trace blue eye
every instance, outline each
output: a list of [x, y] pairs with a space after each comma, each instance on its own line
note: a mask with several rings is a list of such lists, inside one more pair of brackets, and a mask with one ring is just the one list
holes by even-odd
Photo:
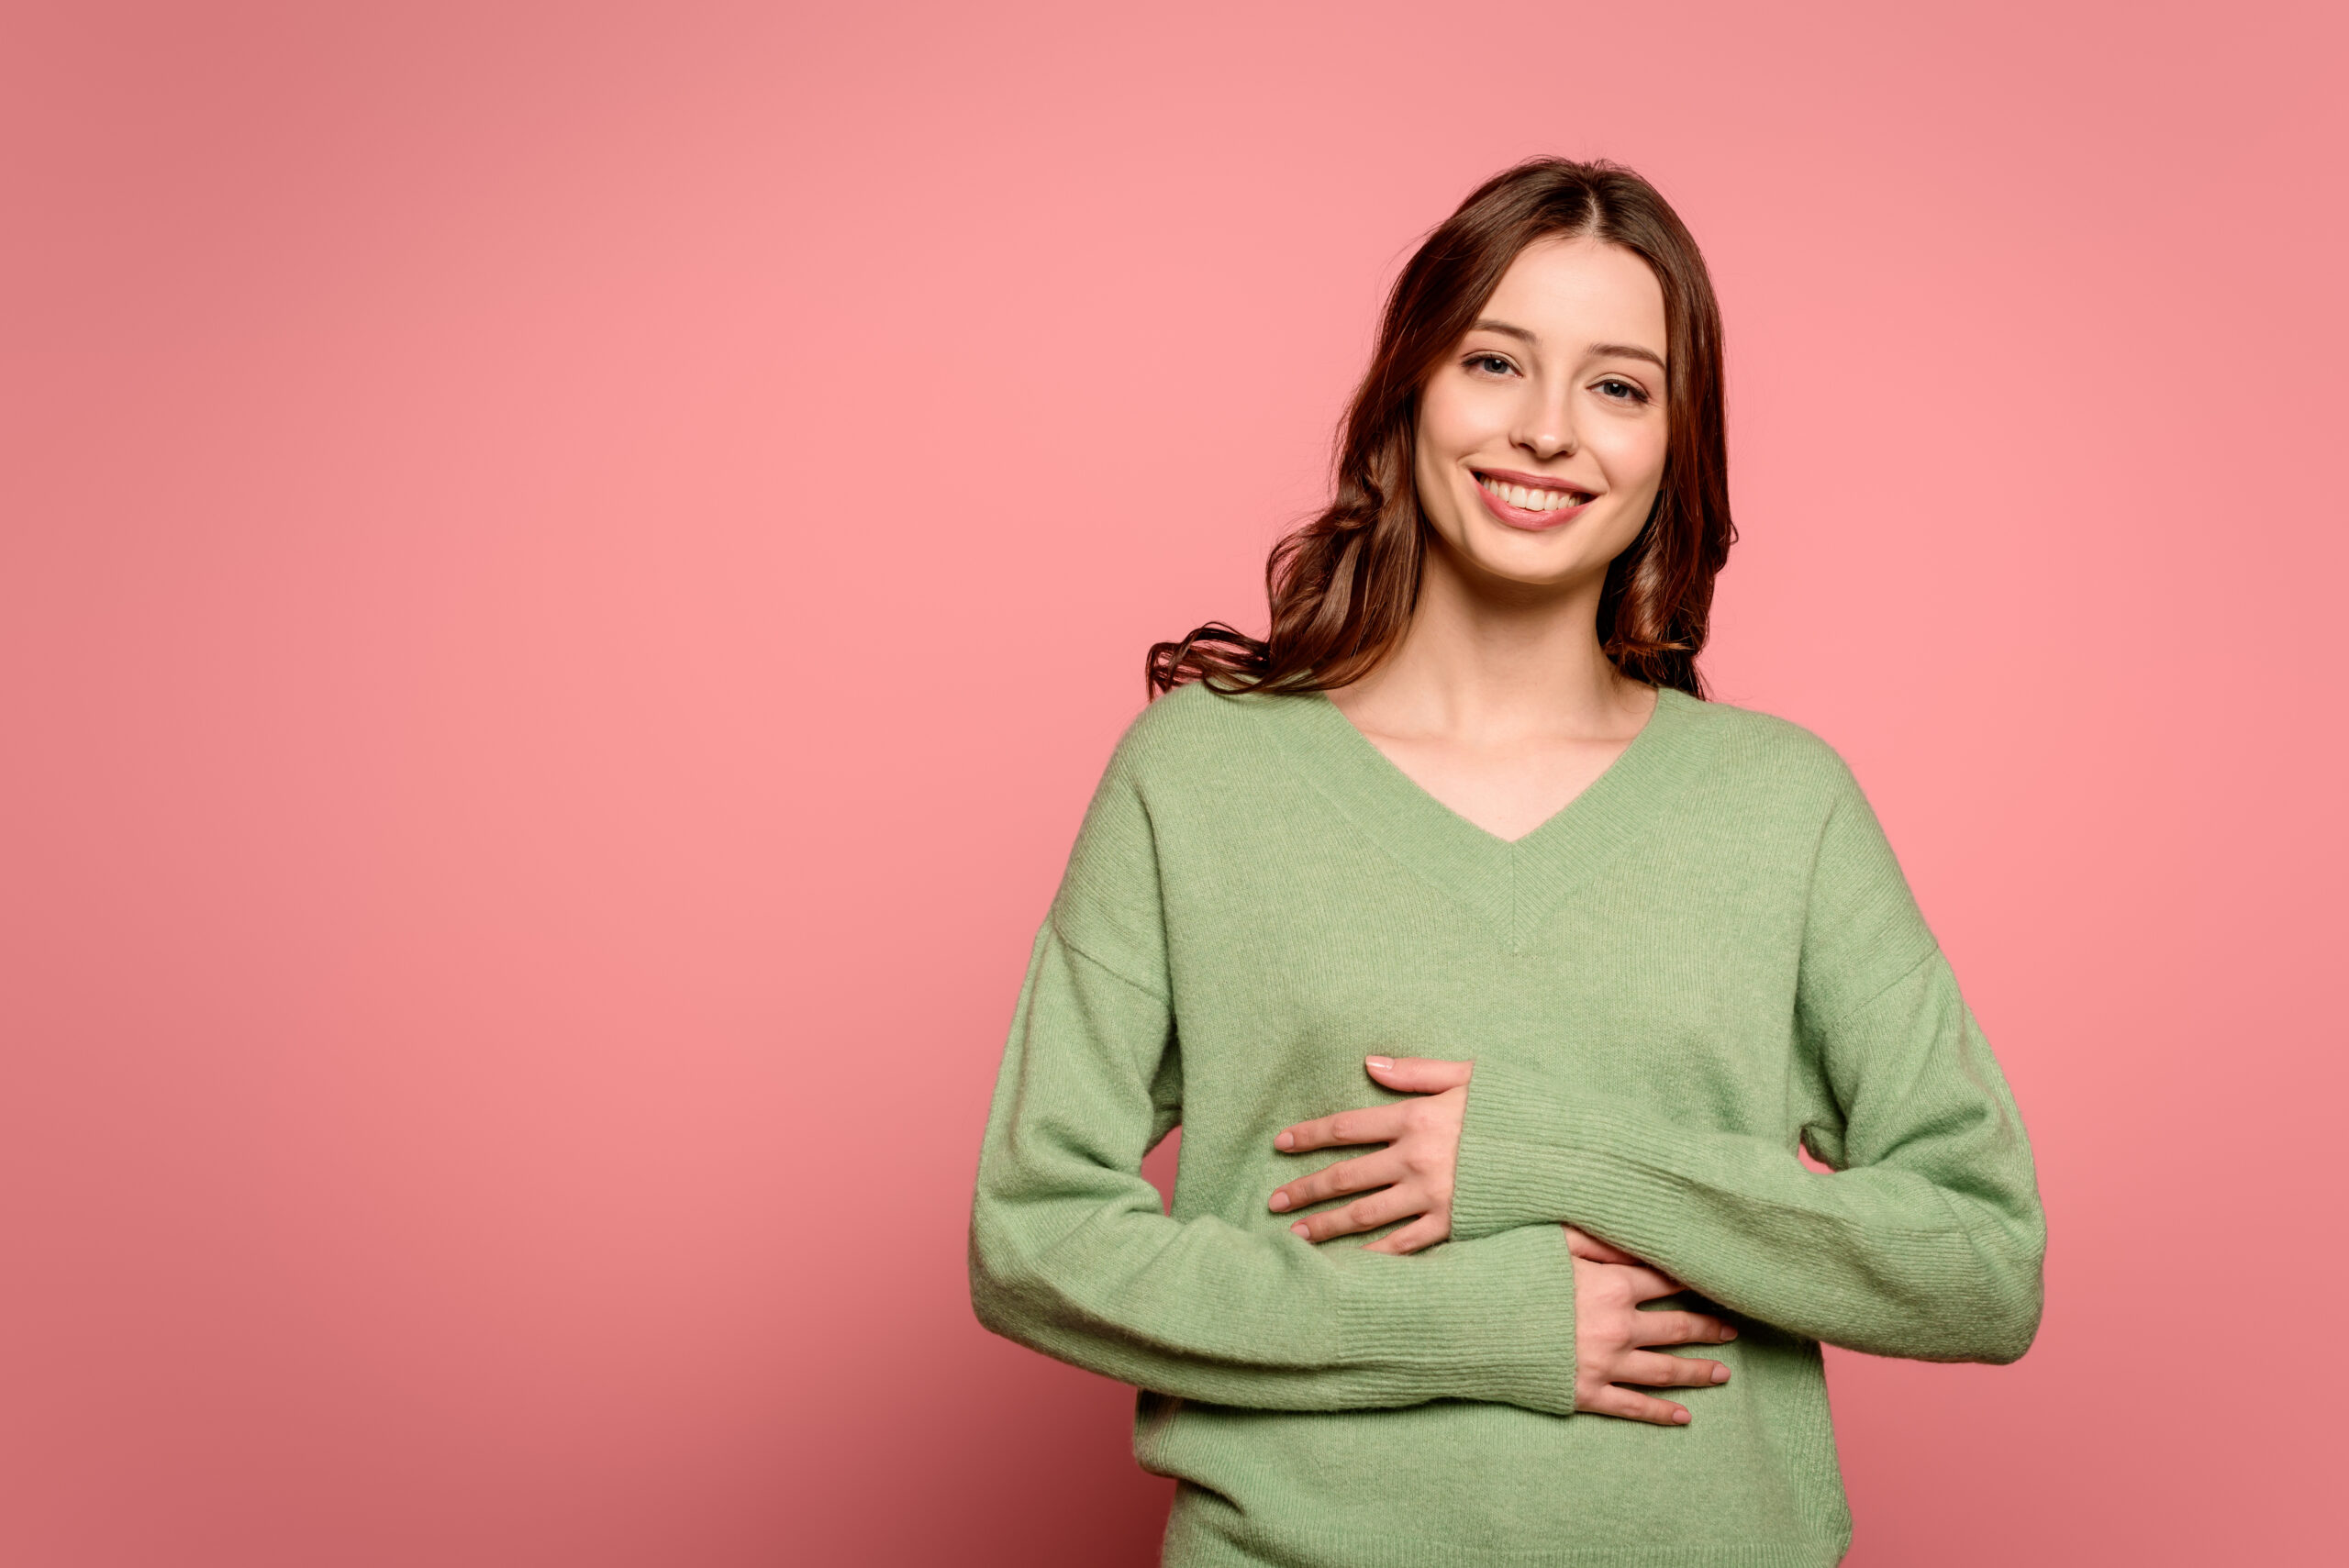
[[1468, 362], [1471, 368], [1482, 370], [1494, 374], [1507, 374], [1515, 368], [1506, 358], [1496, 354], [1482, 354], [1473, 357]]
[[1603, 395], [1616, 400], [1643, 402], [1648, 398], [1643, 390], [1630, 383], [1616, 379], [1610, 378], [1597, 384]]

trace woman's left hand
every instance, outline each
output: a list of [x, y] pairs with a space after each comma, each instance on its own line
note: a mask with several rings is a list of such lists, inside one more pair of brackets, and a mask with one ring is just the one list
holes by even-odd
[[1340, 1207], [1301, 1218], [1290, 1229], [1315, 1242], [1411, 1218], [1410, 1222], [1364, 1249], [1400, 1255], [1447, 1240], [1459, 1143], [1473, 1062], [1374, 1056], [1365, 1059], [1370, 1076], [1388, 1089], [1417, 1094], [1420, 1098], [1349, 1112], [1297, 1124], [1275, 1136], [1275, 1146], [1286, 1153], [1372, 1143], [1387, 1145], [1376, 1152], [1341, 1162], [1283, 1186], [1271, 1195], [1269, 1207], [1284, 1213], [1336, 1195], [1358, 1192], [1368, 1195]]

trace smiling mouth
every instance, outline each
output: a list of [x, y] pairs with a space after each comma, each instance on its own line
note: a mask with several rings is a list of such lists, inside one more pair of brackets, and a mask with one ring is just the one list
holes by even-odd
[[1498, 479], [1478, 472], [1475, 476], [1480, 487], [1493, 498], [1522, 510], [1539, 512], [1560, 510], [1580, 506], [1594, 498], [1593, 494], [1567, 487], [1533, 486]]

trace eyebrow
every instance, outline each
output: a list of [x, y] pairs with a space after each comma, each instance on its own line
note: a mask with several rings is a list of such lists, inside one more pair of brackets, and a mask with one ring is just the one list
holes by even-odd
[[[1650, 349], [1635, 345], [1614, 343], [1591, 344], [1588, 351], [1592, 357], [1637, 359], [1653, 363], [1660, 369], [1666, 368], [1664, 360]], [[1539, 346], [1539, 338], [1528, 328], [1488, 318], [1477, 320], [1473, 329], [1487, 331], [1517, 339], [1531, 346]]]

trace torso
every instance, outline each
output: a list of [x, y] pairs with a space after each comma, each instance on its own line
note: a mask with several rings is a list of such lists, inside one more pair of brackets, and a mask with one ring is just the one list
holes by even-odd
[[[1056, 906], [1051, 930], [1097, 968], [1114, 1006], [1140, 1006], [1143, 1037], [1180, 1039], [1177, 1071], [1152, 1081], [1185, 1129], [1172, 1217], [1271, 1240], [1286, 1229], [1264, 1198], [1297, 1167], [1270, 1143], [1280, 1126], [1363, 1102], [1363, 1056], [1373, 1051], [1477, 1059], [1486, 1068], [1539, 1073], [1682, 1125], [1792, 1148], [1798, 1129], [1834, 1116], [1794, 1037], [1812, 854], [1844, 774], [1816, 739], [1763, 717], [1650, 693], [1613, 743], [1525, 745], [1462, 791], [1453, 773], [1481, 761], [1425, 741], [1380, 747], [1332, 704], [1300, 697], [1223, 698], [1191, 684], [1160, 700], [1138, 723]], [[1147, 1468], [1182, 1478], [1164, 1558], [1171, 1564], [1394, 1562], [1553, 1568], [1616, 1561], [1720, 1568], [1723, 1537], [1752, 1543], [1749, 1563], [1823, 1568], [1841, 1558], [1848, 1532], [1817, 1344], [1760, 1323], [1742, 1323], [1732, 1382], [1709, 1391], [1697, 1423], [1675, 1432], [1601, 1419], [1561, 1419], [1490, 1399], [1449, 1397], [1397, 1408], [1301, 1410], [1146, 1397], [1135, 1442]], [[1709, 1485], [1733, 1500], [1715, 1513], [1675, 1511], [1671, 1499]], [[1564, 813], [1508, 844], [1493, 830], [1529, 826], [1575, 796]], [[1887, 949], [1882, 968], [1906, 967], [1911, 953]], [[1447, 1266], [1442, 1248], [1406, 1265]]]

